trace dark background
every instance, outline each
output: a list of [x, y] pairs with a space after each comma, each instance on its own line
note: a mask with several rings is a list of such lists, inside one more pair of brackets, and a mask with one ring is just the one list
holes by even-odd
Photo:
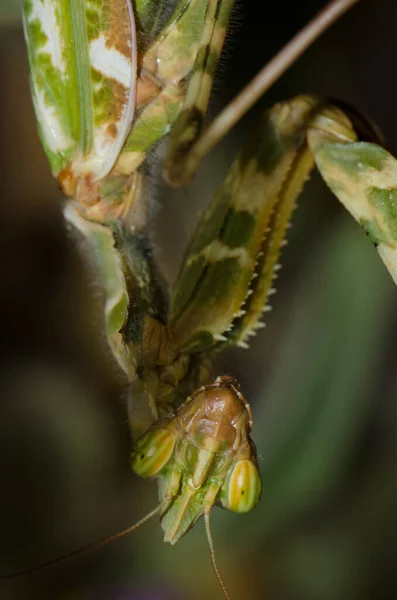
[[[220, 361], [219, 371], [236, 374], [254, 410], [254, 437], [258, 447], [264, 488], [260, 506], [245, 516], [214, 509], [212, 520], [218, 563], [234, 600], [384, 600], [397, 598], [397, 414], [396, 405], [397, 295], [392, 281], [367, 239], [315, 175], [309, 184], [297, 210], [267, 326], [253, 342], [249, 351], [232, 351]], [[137, 479], [128, 468], [130, 441], [126, 415], [124, 382], [111, 361], [101, 331], [100, 290], [84, 256], [63, 223], [60, 194], [50, 174], [37, 137], [29, 92], [26, 55], [16, 0], [1, 0], [0, 65], [0, 560], [2, 573], [28, 567], [122, 529], [157, 505], [155, 485]], [[397, 4], [391, 0], [363, 0], [298, 61], [207, 160], [198, 179], [189, 189], [171, 194], [159, 183], [155, 185], [158, 210], [154, 223], [158, 258], [171, 282], [201, 207], [207, 202], [263, 108], [299, 93], [312, 92], [346, 100], [370, 116], [385, 133], [389, 149], [397, 155], [396, 103]], [[220, 599], [222, 595], [212, 571], [202, 522], [174, 547], [163, 544], [161, 528], [155, 518], [127, 540], [35, 574], [0, 583], [1, 599], [142, 600]], [[321, 0], [303, 2], [239, 0], [216, 84], [211, 113], [215, 114], [325, 2]]]

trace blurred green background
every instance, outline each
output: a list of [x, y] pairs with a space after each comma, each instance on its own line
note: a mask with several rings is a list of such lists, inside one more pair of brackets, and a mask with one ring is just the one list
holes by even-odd
[[[315, 175], [309, 184], [295, 216], [267, 327], [255, 338], [249, 351], [234, 351], [221, 358], [218, 371], [236, 374], [254, 410], [254, 430], [263, 478], [263, 500], [251, 514], [237, 515], [215, 508], [211, 519], [219, 566], [234, 600], [384, 600], [397, 598], [397, 367], [397, 290], [368, 240]], [[156, 485], [136, 479], [128, 465], [130, 442], [126, 414], [126, 384], [111, 361], [101, 330], [101, 296], [92, 264], [62, 220], [60, 195], [39, 145], [29, 93], [27, 65], [17, 0], [1, 0], [0, 59], [0, 357], [0, 571], [7, 572], [31, 566], [126, 527], [157, 505]], [[397, 155], [396, 109], [397, 4], [388, 0], [364, 0], [319, 40], [212, 154], [192, 187], [172, 194], [157, 180], [151, 188], [158, 207], [154, 222], [157, 256], [171, 282], [195, 222], [263, 108], [298, 93], [313, 92], [346, 100], [371, 116], [385, 133], [389, 148]], [[49, 569], [0, 584], [0, 599], [113, 600], [198, 600], [223, 598], [212, 570], [202, 522], [174, 547], [163, 544], [159, 522], [154, 519], [130, 538]], [[214, 115], [323, 4], [324, 0], [273, 3], [257, 0], [239, 0], [215, 88], [211, 111]]]

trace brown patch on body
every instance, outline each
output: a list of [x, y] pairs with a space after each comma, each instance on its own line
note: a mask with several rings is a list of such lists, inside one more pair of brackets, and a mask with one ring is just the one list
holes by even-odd
[[136, 99], [137, 107], [140, 108], [151, 102], [155, 98], [160, 94], [161, 88], [149, 77], [142, 73], [141, 73], [137, 82], [137, 86]]
[[128, 89], [115, 79], [107, 78], [108, 83], [111, 87], [113, 92], [113, 101], [111, 105], [112, 107], [111, 111], [111, 115], [115, 120], [119, 121], [122, 117], [122, 113], [128, 101]]
[[130, 21], [129, 12], [127, 5], [128, 0], [111, 0], [107, 2], [108, 20], [108, 25], [106, 46], [110, 48], [114, 48], [124, 56], [127, 58], [131, 58], [132, 36], [137, 34], [132, 29], [132, 25]]
[[94, 181], [94, 180], [91, 174], [88, 174], [83, 176], [78, 179], [77, 189], [76, 200], [86, 207], [90, 207], [95, 205], [100, 199], [98, 188], [98, 182]]
[[82, 205], [89, 207], [94, 205], [99, 201], [98, 184], [95, 180], [94, 182], [92, 175], [89, 174], [81, 176], [75, 174], [70, 166], [67, 166], [58, 176], [58, 182], [63, 193], [67, 196], [73, 198]]
[[109, 124], [106, 130], [106, 135], [113, 139], [115, 139], [117, 136], [118, 131], [116, 126], [114, 123], [110, 123], [112, 124]]
[[57, 179], [59, 186], [61, 190], [66, 196], [71, 197], [75, 197], [76, 194], [77, 182], [76, 178], [70, 166], [68, 166], [60, 172]]

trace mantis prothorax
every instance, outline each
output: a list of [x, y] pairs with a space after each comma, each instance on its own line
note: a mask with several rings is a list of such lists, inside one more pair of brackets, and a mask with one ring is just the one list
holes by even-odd
[[136, 525], [94, 546], [128, 533], [159, 512], [166, 542], [175, 543], [204, 514], [213, 563], [226, 598], [230, 598], [216, 566], [208, 516], [214, 503], [241, 513], [252, 509], [260, 499], [261, 482], [250, 432], [252, 421], [250, 409], [233, 377], [211, 377], [212, 358], [227, 346], [245, 347], [262, 322], [273, 287], [280, 250], [297, 198], [315, 163], [330, 188], [367, 232], [396, 281], [396, 231], [397, 181], [395, 159], [374, 143], [359, 142], [349, 117], [333, 103], [305, 95], [271, 108], [231, 168], [229, 174], [199, 222], [170, 297], [159, 283], [150, 245], [150, 225], [144, 188], [146, 155], [170, 132], [169, 149], [163, 168], [167, 181], [180, 185], [191, 178], [201, 158], [311, 42], [358, 0], [334, 0], [288, 45], [200, 138], [213, 78], [233, 6], [232, 0], [182, 0], [175, 3], [163, 28], [157, 25], [163, 1], [119, 0], [24, 0], [24, 22], [30, 61], [33, 97], [41, 136], [53, 172], [68, 197], [64, 215], [89, 239], [97, 259], [106, 296], [105, 317], [106, 335], [114, 355], [131, 383], [130, 423], [135, 441], [131, 462], [135, 472], [143, 477], [159, 479], [160, 505]]

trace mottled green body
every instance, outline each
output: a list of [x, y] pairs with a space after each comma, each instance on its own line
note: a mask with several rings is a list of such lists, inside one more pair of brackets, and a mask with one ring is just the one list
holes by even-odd
[[[104, 2], [93, 0], [26, 0], [24, 7], [25, 32], [29, 51], [33, 96], [43, 143], [53, 170], [65, 192], [76, 200], [66, 206], [65, 215], [90, 241], [97, 257], [106, 297], [106, 333], [115, 357], [135, 387], [135, 392], [151, 409], [133, 423], [135, 431], [141, 432], [164, 407], [172, 406], [176, 393], [181, 400], [208, 377], [208, 358], [198, 362], [173, 349], [166, 326], [167, 295], [160, 288], [149, 245], [140, 231], [146, 227], [148, 212], [144, 190], [145, 177], [140, 167], [148, 152], [171, 128], [185, 104], [184, 112], [194, 108], [196, 96], [202, 113], [208, 101], [212, 78], [222, 45], [232, 2], [189, 0], [176, 2], [163, 27], [161, 22], [170, 10], [162, 0], [135, 2], [135, 18], [129, 0], [111, 0]], [[104, 129], [115, 138], [111, 148], [97, 143]], [[184, 382], [179, 396], [176, 388], [190, 371], [191, 383]]]
[[246, 347], [250, 337], [264, 324], [262, 320], [279, 266], [279, 255], [296, 201], [315, 163], [328, 185], [368, 233], [397, 283], [397, 161], [375, 144], [359, 143], [350, 121], [339, 109], [312, 96], [301, 96], [270, 109], [246, 145], [199, 222], [186, 253], [177, 281], [169, 295], [151, 255], [148, 200], [144, 192], [147, 154], [170, 132], [169, 149], [163, 169], [166, 180], [177, 185], [184, 179], [183, 165], [202, 128], [215, 70], [227, 30], [233, 0], [181, 0], [169, 9], [164, 0], [106, 0], [24, 0], [24, 21], [31, 71], [32, 90], [41, 137], [52, 169], [70, 200], [65, 210], [66, 217], [87, 237], [96, 256], [105, 296], [105, 333], [115, 357], [131, 384], [130, 422], [134, 437], [138, 436], [131, 462], [137, 475], [158, 478], [165, 540], [174, 544], [203, 514], [207, 517], [214, 503], [239, 513], [252, 509], [260, 498], [261, 485], [250, 431], [252, 420], [249, 407], [231, 378], [218, 378], [210, 385], [213, 356], [228, 346]]

